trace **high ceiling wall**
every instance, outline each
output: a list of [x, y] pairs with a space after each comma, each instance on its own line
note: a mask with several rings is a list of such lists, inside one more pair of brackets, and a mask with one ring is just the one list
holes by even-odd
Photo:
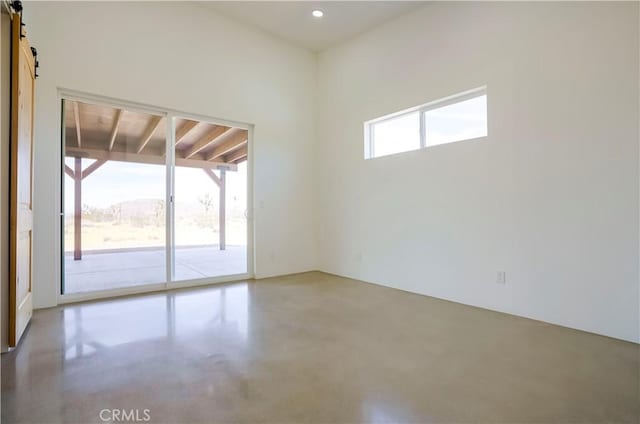
[[[442, 3], [435, 3], [322, 54], [319, 59], [318, 161], [332, 166], [320, 168], [319, 189], [321, 270], [411, 291], [633, 341], [639, 341], [638, 217], [639, 63], [638, 3], [508, 2]], [[486, 85], [488, 98], [488, 138], [455, 143], [364, 161], [363, 122], [368, 120]], [[506, 272], [506, 284], [496, 284], [499, 271]]]
[[232, 121], [254, 125], [254, 155], [253, 170], [254, 210], [250, 212], [255, 224], [255, 271], [259, 277], [305, 271], [317, 268], [313, 187], [315, 183], [313, 148], [314, 135], [315, 59], [314, 54], [218, 15], [212, 11], [186, 3], [144, 2], [28, 2], [25, 9], [25, 20], [31, 44], [37, 47], [41, 66], [36, 91], [35, 152], [34, 307], [45, 307], [57, 304], [60, 270], [59, 212], [60, 208], [60, 103], [57, 89], [62, 88]]
[[[317, 56], [196, 6], [171, 3], [44, 3], [27, 3], [26, 20], [32, 43], [39, 48], [41, 68], [36, 101], [35, 272], [34, 291], [36, 308], [56, 304], [59, 272], [59, 103], [56, 90], [60, 87], [176, 109], [255, 125], [254, 208], [257, 277], [318, 269], [385, 285], [633, 341], [640, 341], [638, 317], [638, 193], [638, 3], [435, 3], [376, 28]], [[489, 135], [484, 141], [446, 145], [368, 161], [364, 161], [363, 121], [485, 85], [488, 93]], [[507, 285], [496, 285], [496, 272], [506, 271]]]

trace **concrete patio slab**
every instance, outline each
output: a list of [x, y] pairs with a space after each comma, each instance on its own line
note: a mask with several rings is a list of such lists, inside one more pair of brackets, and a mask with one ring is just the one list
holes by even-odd
[[[71, 294], [161, 283], [166, 282], [165, 250], [160, 248], [139, 250], [126, 249], [104, 253], [84, 253], [82, 260], [73, 260], [73, 254], [65, 255], [65, 269], [64, 290], [65, 294]], [[247, 273], [247, 246], [227, 246], [226, 250], [219, 250], [218, 246], [193, 247], [176, 249], [175, 260], [175, 281], [181, 281]]]

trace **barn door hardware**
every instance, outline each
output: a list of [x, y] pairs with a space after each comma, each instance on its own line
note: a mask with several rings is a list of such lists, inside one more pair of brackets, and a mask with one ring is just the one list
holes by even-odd
[[[21, 28], [25, 26], [22, 15], [23, 7], [22, 1], [17, 0], [12, 2], [11, 1], [10, 6], [14, 13], [19, 15]], [[20, 31], [20, 37], [21, 39], [25, 37], [23, 31]]]
[[34, 70], [35, 77], [36, 79], [39, 75], [38, 74], [39, 63], [38, 58], [38, 53], [36, 48], [34, 47], [30, 47], [32, 54], [34, 58], [34, 65], [35, 69]]

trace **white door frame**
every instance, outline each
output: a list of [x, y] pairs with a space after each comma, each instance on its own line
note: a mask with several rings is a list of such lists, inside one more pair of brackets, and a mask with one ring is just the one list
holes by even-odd
[[[62, 235], [64, 231], [64, 222], [59, 218], [58, 239], [53, 251], [61, 261], [61, 270], [55, 277], [58, 289], [57, 303], [61, 304], [106, 298], [200, 286], [253, 279], [255, 275], [255, 257], [254, 253], [255, 239], [253, 212], [253, 145], [254, 125], [222, 119], [150, 105], [80, 92], [75, 90], [58, 88], [58, 104], [62, 105], [62, 100], [77, 101], [105, 105], [142, 113], [151, 113], [167, 118], [166, 153], [166, 224], [166, 281], [160, 283], [75, 294], [61, 294], [61, 286], [64, 267], [62, 244]], [[247, 273], [180, 281], [173, 281], [175, 265], [174, 212], [174, 186], [175, 176], [174, 172], [175, 156], [175, 118], [183, 118], [248, 130], [247, 180]], [[61, 210], [63, 199], [62, 179], [63, 175], [62, 166], [58, 166], [58, 186], [55, 197]], [[61, 165], [64, 161], [64, 141], [60, 137]]]

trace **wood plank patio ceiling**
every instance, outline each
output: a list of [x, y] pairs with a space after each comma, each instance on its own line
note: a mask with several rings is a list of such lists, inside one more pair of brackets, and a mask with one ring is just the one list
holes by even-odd
[[[79, 157], [100, 160], [111, 160], [142, 163], [165, 164], [166, 118], [159, 116], [99, 105], [66, 100], [64, 104], [65, 112], [65, 155], [69, 157]], [[247, 130], [184, 119], [176, 119], [176, 135], [175, 140], [176, 166], [210, 169], [220, 169], [235, 170], [238, 164], [247, 160]]]

